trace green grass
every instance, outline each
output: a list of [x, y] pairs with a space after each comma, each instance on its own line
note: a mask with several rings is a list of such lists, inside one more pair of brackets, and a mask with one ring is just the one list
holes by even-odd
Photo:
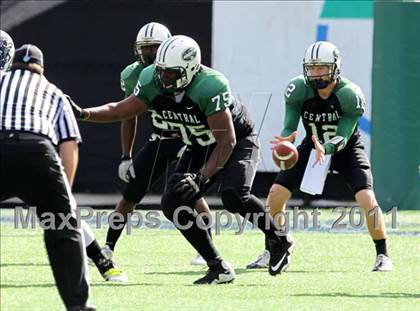
[[[234, 265], [238, 275], [233, 284], [196, 287], [191, 283], [206, 272], [202, 268], [189, 266], [189, 261], [196, 254], [176, 230], [136, 229], [131, 236], [122, 236], [115, 257], [119, 264], [129, 274], [129, 283], [124, 285], [105, 283], [94, 267], [90, 267], [91, 287], [91, 302], [102, 310], [317, 310], [420, 310], [420, 212], [398, 212], [398, 228], [390, 231], [389, 248], [394, 264], [394, 271], [390, 273], [370, 273], [374, 260], [374, 247], [369, 235], [364, 232], [337, 233], [298, 231], [292, 233], [297, 243], [290, 271], [273, 278], [264, 270], [247, 271], [243, 267], [263, 249], [263, 237], [258, 231], [248, 230], [242, 235], [235, 235], [233, 230], [224, 231], [221, 236], [215, 236], [215, 242], [223, 257]], [[64, 310], [55, 286], [43, 244], [41, 229], [14, 229], [12, 223], [3, 217], [12, 215], [12, 211], [1, 210], [1, 310]], [[104, 242], [106, 231], [104, 228], [95, 230], [99, 242]]]

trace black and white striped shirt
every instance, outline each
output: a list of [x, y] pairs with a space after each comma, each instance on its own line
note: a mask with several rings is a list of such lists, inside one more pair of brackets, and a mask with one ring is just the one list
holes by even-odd
[[0, 131], [8, 131], [29, 132], [47, 137], [56, 145], [67, 140], [75, 140], [81, 143], [81, 138], [78, 126], [69, 102], [61, 90], [47, 80], [45, 76], [34, 73], [28, 70], [17, 69], [8, 72], [0, 78]]

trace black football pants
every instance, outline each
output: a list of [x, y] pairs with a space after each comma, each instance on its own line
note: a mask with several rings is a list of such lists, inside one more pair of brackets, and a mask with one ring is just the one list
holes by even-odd
[[[218, 183], [222, 201], [225, 208], [230, 212], [239, 214], [258, 226], [269, 238], [276, 239], [284, 239], [276, 235], [276, 228], [269, 213], [266, 213], [263, 203], [257, 198], [250, 193], [257, 166], [259, 154], [259, 147], [257, 138], [252, 136], [243, 139], [239, 139], [229, 159], [222, 170], [217, 173], [211, 180], [208, 186], [214, 183]], [[195, 202], [185, 202], [173, 190], [173, 185], [170, 178], [167, 189], [162, 198], [162, 209], [165, 216], [175, 224], [183, 235], [189, 242], [209, 264], [219, 256], [207, 231], [202, 229], [197, 225], [195, 212], [190, 212], [193, 208]], [[206, 150], [205, 148], [199, 150], [195, 149], [187, 149], [183, 154], [175, 170], [176, 173], [197, 173], [207, 160], [211, 153], [211, 149]], [[186, 210], [182, 207], [190, 207], [190, 210]], [[190, 224], [189, 228], [185, 228]]]
[[[85, 276], [84, 253], [81, 234], [77, 226], [75, 211], [76, 206], [57, 154], [50, 141], [37, 135], [22, 133], [10, 134], [0, 133], [0, 201], [13, 197], [18, 197], [28, 204], [37, 208], [37, 215], [42, 221], [44, 212], [51, 212], [54, 216], [55, 228], [44, 229], [44, 239], [49, 259], [57, 287], [67, 309], [85, 306], [88, 298], [89, 286]], [[58, 229], [63, 219], [57, 213], [64, 215], [72, 214], [68, 221], [72, 226], [66, 226], [62, 229]]]

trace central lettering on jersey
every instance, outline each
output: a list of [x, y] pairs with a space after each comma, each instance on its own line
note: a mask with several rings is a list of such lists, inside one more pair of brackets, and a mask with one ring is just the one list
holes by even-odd
[[184, 122], [190, 124], [201, 124], [200, 120], [198, 120], [196, 115], [186, 113], [176, 112], [168, 110], [162, 110], [161, 114], [164, 119], [167, 120], [171, 120]]
[[331, 122], [338, 121], [340, 118], [338, 111], [335, 111], [331, 113], [313, 113], [306, 110], [304, 110], [302, 115], [303, 119], [305, 119], [309, 121], [318, 122]]
[[196, 115], [185, 113], [176, 112], [169, 110], [162, 110], [158, 112], [152, 109], [148, 109], [151, 113], [152, 120], [153, 126], [162, 130], [177, 130], [181, 136], [184, 143], [188, 145], [192, 145], [195, 142], [202, 146], [210, 145], [216, 142], [215, 138], [209, 128], [198, 119]]

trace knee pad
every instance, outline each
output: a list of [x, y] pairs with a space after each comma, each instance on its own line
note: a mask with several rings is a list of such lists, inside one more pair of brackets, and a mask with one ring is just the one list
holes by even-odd
[[175, 204], [173, 204], [175, 200], [175, 196], [170, 192], [165, 192], [162, 197], [161, 199], [161, 203], [162, 211], [165, 216], [168, 220], [173, 221], [173, 215], [176, 208]]
[[161, 205], [163, 213], [170, 221], [173, 221], [174, 213], [176, 212], [177, 208], [184, 206], [188, 207], [194, 210], [193, 206], [191, 206], [191, 204], [185, 202], [177, 195], [171, 191], [168, 191], [163, 194], [161, 201]]
[[227, 189], [222, 192], [221, 197], [224, 207], [228, 210], [233, 213], [236, 213], [242, 211], [243, 204], [245, 204], [249, 199], [249, 195], [250, 194], [241, 196], [238, 192], [232, 189]]
[[179, 225], [184, 226], [188, 225], [191, 221], [195, 222], [196, 212], [194, 208], [191, 204], [186, 204], [177, 196], [170, 192], [164, 194], [161, 201], [162, 210], [166, 218], [172, 222], [177, 226]]

